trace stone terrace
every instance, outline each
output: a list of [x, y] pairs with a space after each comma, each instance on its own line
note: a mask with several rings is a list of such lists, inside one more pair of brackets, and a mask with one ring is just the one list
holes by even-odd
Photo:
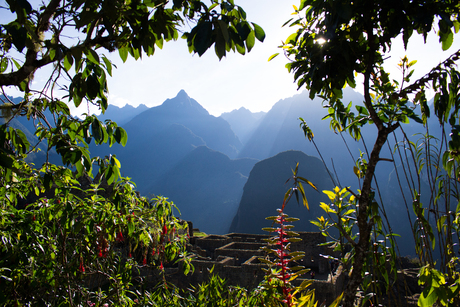
[[[204, 282], [208, 279], [210, 270], [214, 268], [212, 272], [227, 280], [227, 284], [251, 289], [257, 286], [263, 279], [265, 272], [261, 269], [268, 266], [257, 260], [266, 256], [264, 251], [259, 248], [268, 244], [263, 240], [270, 237], [266, 235], [232, 233], [225, 235], [211, 235], [203, 237], [191, 236], [191, 249], [198, 257], [192, 261], [195, 268], [195, 272], [186, 276], [178, 274], [173, 274], [177, 277], [172, 282], [182, 287], [186, 287]], [[343, 277], [340, 266], [332, 275], [328, 260], [320, 255], [333, 255], [332, 249], [318, 245], [325, 242], [325, 237], [321, 233], [309, 232], [298, 232], [301, 241], [292, 243], [290, 251], [305, 251], [305, 257], [298, 263], [316, 272], [315, 281], [310, 288], [315, 290], [315, 297], [321, 304], [324, 300], [328, 305], [339, 295], [343, 286]]]

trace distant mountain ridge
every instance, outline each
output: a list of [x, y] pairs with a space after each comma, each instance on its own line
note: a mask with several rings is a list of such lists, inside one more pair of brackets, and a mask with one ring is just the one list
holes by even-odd
[[[326, 159], [325, 163], [331, 171], [335, 169], [339, 175], [339, 180], [351, 182], [349, 185], [358, 183], [353, 172], [354, 161], [359, 157], [359, 149], [361, 145], [345, 134], [341, 136], [330, 130], [327, 122], [321, 119], [327, 115], [327, 109], [322, 107], [322, 99], [318, 98], [311, 100], [307, 91], [279, 101], [269, 110], [242, 149], [237, 157], [248, 157], [263, 160], [288, 150], [297, 150], [311, 156], [320, 157], [314, 145], [306, 139], [300, 127], [299, 117], [303, 118], [314, 133], [314, 140], [316, 145]], [[344, 102], [352, 100], [359, 103], [363, 100], [362, 95], [347, 88], [344, 92]], [[362, 133], [366, 136], [369, 132], [365, 128]], [[349, 150], [354, 155], [353, 159], [349, 154]], [[346, 140], [347, 144], [343, 142], [342, 136]]]
[[119, 107], [114, 105], [110, 105], [107, 109], [105, 113], [97, 116], [102, 121], [109, 119], [115, 122], [120, 126], [122, 126], [131, 120], [136, 116], [141, 113], [147, 110], [148, 108], [146, 105], [142, 104], [136, 107], [126, 104], [125, 106]]
[[239, 109], [226, 113], [222, 113], [220, 117], [226, 120], [230, 125], [232, 129], [239, 138], [243, 145], [246, 144], [266, 114], [266, 112], [261, 112], [253, 113], [247, 109], [243, 107]]

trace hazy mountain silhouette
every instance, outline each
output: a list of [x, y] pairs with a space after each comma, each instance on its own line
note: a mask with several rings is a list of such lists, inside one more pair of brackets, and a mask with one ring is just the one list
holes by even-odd
[[259, 112], [253, 113], [247, 109], [242, 106], [240, 109], [225, 113], [222, 113], [220, 117], [226, 120], [230, 125], [232, 129], [238, 137], [243, 145], [247, 143], [254, 131], [258, 126], [266, 114], [265, 112]]
[[292, 170], [299, 162], [299, 170], [298, 175], [303, 177], [309, 180], [317, 186], [318, 192], [309, 186], [304, 185], [305, 190], [310, 207], [310, 211], [301, 204], [297, 204], [294, 196], [291, 202], [286, 206], [285, 213], [301, 219], [294, 224], [296, 231], [317, 231], [317, 228], [308, 221], [315, 220], [317, 216], [324, 215], [318, 204], [322, 201], [328, 202], [327, 196], [320, 191], [325, 190], [331, 190], [335, 187], [322, 162], [317, 158], [307, 155], [300, 151], [287, 151], [278, 154], [275, 156], [261, 161], [255, 164], [244, 187], [242, 198], [237, 212], [230, 228], [230, 232], [252, 233], [259, 234], [263, 234], [262, 227], [271, 227], [271, 222], [264, 219], [268, 216], [272, 216], [277, 214], [276, 209], [281, 207], [286, 191], [290, 188], [292, 183], [285, 184], [286, 180], [292, 176]]
[[201, 145], [189, 153], [175, 166], [156, 181], [149, 189], [157, 195], [165, 195], [177, 205], [181, 213], [181, 218], [192, 221], [194, 226], [207, 233], [222, 234], [227, 233], [233, 218], [237, 211], [243, 187], [252, 168], [258, 160], [248, 158], [232, 160], [222, 153], [210, 149]]
[[[297, 150], [302, 151], [308, 155], [320, 157], [313, 143], [309, 142], [305, 137], [299, 126], [300, 125], [299, 116], [305, 120], [314, 133], [314, 140], [324, 158], [328, 168], [332, 171], [337, 171], [338, 179], [345, 182], [349, 185], [356, 185], [357, 181], [353, 171], [354, 162], [359, 156], [359, 149], [363, 146], [345, 134], [343, 136], [347, 143], [344, 143], [342, 137], [329, 129], [329, 120], [321, 120], [327, 113], [327, 109], [322, 107], [322, 99], [318, 98], [311, 100], [307, 90], [297, 95], [278, 101], [265, 116], [241, 151], [238, 157], [249, 157], [259, 159], [265, 159], [287, 150]], [[351, 101], [357, 104], [363, 101], [362, 95], [350, 89], [344, 89], [344, 103]], [[362, 131], [365, 136], [372, 133], [371, 129]], [[353, 153], [353, 159], [348, 152], [348, 148]]]
[[146, 105], [142, 104], [136, 107], [126, 104], [125, 106], [119, 107], [114, 105], [110, 105], [107, 109], [105, 113], [98, 115], [99, 120], [104, 121], [107, 119], [109, 119], [115, 122], [120, 126], [122, 126], [131, 120], [136, 116], [141, 113], [147, 110], [148, 108]]
[[93, 155], [103, 156], [115, 153], [122, 164], [122, 175], [131, 177], [137, 185], [139, 191], [144, 194], [157, 193], [149, 189], [157, 179], [165, 174], [183, 158], [194, 149], [199, 146], [205, 145], [213, 149], [235, 157], [242, 145], [238, 138], [231, 129], [229, 124], [223, 119], [212, 116], [197, 102], [189, 97], [182, 89], [175, 98], [166, 100], [162, 105], [151, 108], [139, 114], [122, 126], [128, 132], [128, 142], [125, 148], [117, 144], [110, 148], [106, 145], [100, 146], [91, 146], [90, 150]]
[[144, 135], [149, 135], [152, 133], [156, 133], [174, 124], [179, 124], [183, 125], [191, 130], [193, 134], [202, 138], [208, 147], [221, 152], [227, 155], [231, 158], [235, 158], [242, 146], [238, 138], [224, 119], [212, 116], [195, 100], [189, 97], [184, 90], [181, 90], [175, 98], [166, 100], [162, 105], [148, 109], [135, 117], [125, 126], [127, 130], [131, 130]]

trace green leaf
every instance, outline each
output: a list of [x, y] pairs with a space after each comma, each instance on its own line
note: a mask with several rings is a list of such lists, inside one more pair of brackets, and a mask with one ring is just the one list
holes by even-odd
[[93, 63], [97, 65], [101, 64], [100, 63], [99, 57], [97, 53], [97, 52], [92, 49], [89, 49], [87, 53], [86, 51], [87, 58]]
[[8, 66], [8, 59], [6, 58], [2, 58], [2, 60], [0, 62], [0, 73], [1, 73], [5, 72]]
[[450, 32], [446, 35], [442, 36], [441, 40], [442, 42], [442, 50], [444, 51], [448, 50], [451, 46], [453, 42], [453, 38], [454, 38], [452, 31], [448, 31]]
[[219, 27], [226, 43], [227, 42], [230, 40], [227, 24], [222, 20], [218, 20]]
[[311, 186], [311, 187], [317, 191], [318, 191], [317, 187], [311, 182], [305, 178], [300, 176], [297, 177], [297, 178], [305, 183], [306, 183]]
[[121, 144], [124, 148], [126, 145], [128, 140], [128, 136], [126, 132], [123, 128], [119, 127], [118, 126], [115, 130], [114, 136], [117, 143]]
[[100, 143], [102, 141], [103, 135], [101, 122], [96, 118], [95, 118], [91, 125], [91, 132], [93, 137], [97, 143]]
[[64, 58], [64, 67], [66, 71], [69, 71], [73, 64], [73, 58], [71, 53], [69, 51], [69, 54], [68, 52]]
[[52, 174], [46, 172], [43, 178], [43, 184], [46, 190], [50, 190], [52, 186], [53, 182], [53, 178]]
[[329, 307], [338, 307], [340, 302], [341, 302], [343, 295], [343, 291], [333, 302], [330, 306], [329, 304]]
[[121, 164], [119, 160], [114, 156], [111, 156], [111, 161], [110, 161], [112, 165], [118, 167], [116, 168], [121, 168]]
[[330, 208], [330, 206], [322, 202], [321, 201], [320, 206], [326, 213], [332, 212], [335, 213], [335, 211]]
[[286, 44], [288, 44], [295, 45], [296, 43], [297, 36], [297, 32], [292, 34], [286, 39]]
[[21, 68], [21, 65], [13, 58], [11, 59], [15, 65], [16, 68], [19, 69]]
[[194, 39], [193, 40], [193, 45], [196, 52], [201, 56], [204, 54], [207, 49], [211, 46], [212, 42], [212, 23], [210, 22], [205, 22], [196, 26], [196, 35]]
[[328, 196], [331, 201], [333, 201], [335, 199], [336, 195], [333, 191], [323, 190], [322, 192]]
[[134, 232], [134, 225], [133, 221], [129, 221], [131, 222], [128, 222], [128, 235], [131, 236], [132, 236], [132, 235]]
[[438, 297], [435, 290], [434, 292], [434, 287], [432, 287], [427, 289], [429, 289], [428, 294], [426, 294], [425, 288], [424, 292], [423, 290], [418, 300], [418, 306], [423, 307], [429, 307], [434, 306], [438, 298]]
[[124, 63], [126, 62], [128, 55], [128, 49], [127, 47], [123, 47], [118, 50], [119, 51], [119, 55], [123, 62]]
[[14, 46], [16, 47], [19, 52], [22, 52], [26, 45], [27, 35], [27, 31], [22, 25], [20, 28], [16, 28], [16, 26], [9, 26], [8, 28], [7, 26], [7, 31], [11, 34]]
[[255, 43], [255, 36], [254, 31], [251, 31], [248, 35], [246, 41], [246, 47], [249, 53], [251, 51]]
[[93, 74], [91, 74], [86, 80], [86, 86], [87, 90], [86, 93], [89, 99], [91, 100], [95, 99], [98, 95], [101, 89], [101, 86], [97, 77]]
[[108, 72], [109, 76], [112, 76], [112, 64], [109, 59], [107, 59], [104, 55], [102, 58], [105, 64], [107, 72]]
[[14, 159], [5, 154], [1, 152], [0, 153], [0, 166], [4, 167], [5, 168], [11, 169], [12, 168], [14, 163]]
[[254, 27], [255, 37], [261, 42], [263, 42], [266, 36], [264, 30], [258, 25], [254, 23], [252, 23]]
[[271, 61], [272, 60], [280, 54], [278, 53], [276, 53], [272, 55], [268, 58], [268, 61]]

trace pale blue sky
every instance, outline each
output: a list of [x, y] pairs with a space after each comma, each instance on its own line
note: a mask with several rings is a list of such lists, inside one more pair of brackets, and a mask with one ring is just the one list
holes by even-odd
[[[213, 115], [218, 116], [223, 112], [228, 112], [243, 106], [254, 112], [267, 111], [280, 99], [291, 97], [297, 93], [297, 86], [285, 67], [287, 60], [282, 54], [270, 62], [266, 61], [271, 55], [280, 51], [277, 47], [294, 31], [290, 27], [280, 28], [291, 16], [293, 9], [292, 4], [298, 5], [298, 1], [260, 0], [234, 0], [245, 9], [249, 20], [261, 25], [267, 34], [264, 43], [257, 42], [252, 51], [244, 56], [231, 53], [220, 61], [211, 49], [203, 56], [189, 54], [184, 40], [165, 44], [163, 50], [158, 50], [154, 56], [138, 61], [131, 59], [123, 64], [115, 56], [114, 61], [118, 67], [109, 81], [110, 103], [121, 106], [127, 103], [136, 106], [142, 103], [150, 107], [161, 104], [165, 99], [174, 97], [182, 88]], [[418, 60], [414, 77], [423, 76], [432, 67], [447, 57], [455, 50], [460, 49], [460, 38], [458, 34], [450, 51], [443, 52], [435, 34], [429, 37], [427, 44], [423, 44], [423, 39], [415, 34], [407, 52], [410, 60]], [[387, 69], [399, 80], [397, 64], [406, 53], [403, 48], [402, 39], [394, 41], [392, 55], [386, 62]]]
[[[280, 51], [277, 47], [294, 29], [280, 27], [290, 17], [293, 10], [292, 4], [299, 4], [294, 0], [283, 1], [277, 0], [235, 0], [236, 4], [241, 5], [246, 11], [248, 19], [262, 26], [267, 34], [264, 44], [257, 41], [252, 51], [244, 56], [231, 53], [220, 61], [211, 49], [203, 56], [189, 54], [185, 40], [166, 43], [163, 50], [157, 50], [154, 56], [137, 61], [130, 59], [125, 63], [121, 62], [117, 52], [109, 56], [118, 67], [113, 72], [113, 77], [109, 79], [109, 104], [122, 106], [127, 103], [136, 106], [142, 103], [150, 107], [158, 105], [168, 98], [174, 97], [182, 88], [213, 115], [217, 116], [243, 106], [254, 112], [268, 111], [278, 100], [296, 95], [297, 88], [292, 76], [284, 67], [288, 60], [281, 55], [270, 62], [266, 61], [270, 55]], [[410, 60], [418, 60], [414, 78], [424, 75], [432, 67], [460, 48], [460, 38], [458, 34], [450, 51], [443, 52], [436, 36], [431, 34], [426, 45], [421, 37], [414, 38], [406, 53], [403, 48], [401, 39], [397, 39], [393, 45], [393, 52], [385, 64], [388, 71], [392, 72], [392, 78], [401, 79], [397, 72], [397, 62], [407, 53]], [[35, 76], [34, 83], [38, 85], [50, 74], [46, 70]], [[361, 85], [357, 84], [358, 91]]]

